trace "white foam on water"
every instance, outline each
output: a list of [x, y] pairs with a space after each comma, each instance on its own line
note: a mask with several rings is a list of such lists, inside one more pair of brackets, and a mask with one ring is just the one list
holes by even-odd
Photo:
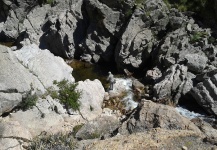
[[134, 94], [132, 91], [132, 79], [128, 78], [127, 79], [119, 78], [114, 78], [116, 79], [116, 83], [118, 83], [123, 86], [123, 87], [127, 94], [122, 100], [122, 103], [123, 101], [126, 107], [125, 109], [127, 110], [131, 110], [137, 107], [138, 105], [138, 103], [133, 100]]
[[205, 115], [198, 113], [193, 112], [195, 111], [190, 111], [182, 107], [179, 106], [175, 108], [180, 114], [190, 119], [197, 118], [204, 118], [205, 116]]

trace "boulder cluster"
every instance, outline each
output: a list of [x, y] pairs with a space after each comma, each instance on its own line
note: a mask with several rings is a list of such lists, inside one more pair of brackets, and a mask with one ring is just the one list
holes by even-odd
[[[104, 144], [109, 143], [109, 138], [115, 136], [110, 142], [118, 144], [117, 140], [123, 139], [132, 133], [139, 134], [144, 131], [152, 138], [154, 145], [159, 146], [155, 136], [155, 128], [160, 128], [158, 132], [169, 136], [183, 130], [177, 135], [193, 138], [194, 142], [202, 139], [217, 145], [217, 132], [213, 124], [211, 125], [199, 119], [190, 120], [182, 116], [172, 107], [158, 103], [168, 101], [176, 105], [181, 101], [187, 103], [191, 101], [205, 110], [208, 114], [216, 117], [217, 113], [217, 39], [215, 28], [208, 28], [191, 12], [181, 12], [175, 8], [171, 8], [162, 0], [30, 0], [0, 0], [0, 43], [13, 43], [13, 47], [0, 46], [0, 148], [7, 149], [11, 147], [18, 150], [26, 147], [28, 142], [43, 132], [51, 134], [71, 132], [76, 125], [86, 124], [73, 136], [81, 141], [94, 138], [107, 139], [98, 145], [92, 141], [80, 142], [79, 148], [99, 149]], [[58, 99], [53, 98], [48, 94], [51, 88], [59, 90], [54, 81], [60, 82], [64, 79], [71, 83], [76, 83], [72, 74], [73, 68], [67, 65], [63, 58], [69, 59], [76, 58], [92, 63], [113, 63], [119, 72], [127, 72], [131, 75], [139, 75], [142, 79], [142, 83], [135, 79], [133, 85], [139, 94], [140, 102], [137, 107], [123, 115], [118, 111], [113, 111], [108, 108], [102, 108], [104, 99], [109, 103], [109, 97], [114, 99], [125, 92], [114, 93], [114, 91], [106, 92], [101, 82], [97, 79], [93, 81], [87, 80], [78, 82], [76, 89], [82, 93], [79, 99], [80, 109], [76, 111], [65, 108]], [[19, 110], [20, 103], [27, 98], [29, 93], [40, 97], [35, 106], [25, 111]], [[213, 6], [217, 17], [217, 1], [213, 0]], [[147, 87], [142, 84], [147, 84], [148, 90], [143, 96], [140, 92]], [[170, 148], [174, 150], [174, 146], [168, 147], [161, 146], [157, 148]], [[115, 86], [120, 90], [121, 86], [117, 82]], [[147, 145], [138, 148], [152, 148]], [[122, 149], [126, 148], [122, 142]], [[187, 146], [183, 142], [180, 146]], [[118, 145], [114, 145], [109, 148], [114, 148]], [[164, 137], [158, 137], [163, 141]], [[206, 147], [212, 147], [208, 143]], [[141, 141], [138, 136], [137, 142]], [[132, 135], [130, 138], [135, 139]]]

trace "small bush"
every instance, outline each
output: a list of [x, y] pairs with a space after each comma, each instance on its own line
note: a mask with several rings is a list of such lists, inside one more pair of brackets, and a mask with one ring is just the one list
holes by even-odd
[[72, 108], [74, 110], [79, 110], [80, 104], [78, 100], [80, 98], [81, 94], [81, 92], [80, 91], [76, 91], [76, 88], [77, 84], [73, 83], [69, 83], [68, 81], [64, 79], [65, 80], [63, 80], [59, 82], [54, 81], [54, 85], [55, 84], [57, 85], [59, 89], [58, 94], [52, 93], [56, 96], [55, 97], [59, 99], [61, 103], [65, 105], [68, 108], [66, 109]]
[[27, 94], [26, 98], [24, 98], [20, 104], [21, 109], [24, 111], [25, 111], [31, 108], [36, 105], [36, 103], [38, 98], [36, 94], [32, 95], [31, 96], [31, 92], [30, 90]]
[[35, 138], [26, 149], [29, 150], [37, 150], [54, 149], [70, 149], [72, 150], [76, 148], [76, 141], [72, 135], [73, 134], [66, 134], [58, 133], [60, 134], [50, 135], [44, 135], [40, 137]]
[[190, 41], [190, 43], [193, 43], [198, 42], [203, 38], [207, 36], [208, 36], [206, 32], [196, 32], [191, 36]]
[[53, 99], [58, 99], [58, 92], [56, 91], [51, 87], [46, 89], [48, 90], [47, 91], [43, 96], [44, 100], [46, 97], [46, 96], [50, 95]]

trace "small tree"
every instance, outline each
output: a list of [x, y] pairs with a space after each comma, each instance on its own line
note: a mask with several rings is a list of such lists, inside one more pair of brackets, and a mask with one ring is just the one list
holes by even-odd
[[56, 84], [58, 86], [59, 90], [57, 95], [58, 95], [57, 97], [60, 101], [62, 103], [66, 106], [67, 109], [72, 108], [74, 110], [79, 110], [80, 104], [78, 100], [80, 98], [81, 94], [81, 92], [76, 90], [77, 83], [70, 83], [66, 80], [65, 79], [59, 82], [55, 81], [54, 80], [54, 84]]

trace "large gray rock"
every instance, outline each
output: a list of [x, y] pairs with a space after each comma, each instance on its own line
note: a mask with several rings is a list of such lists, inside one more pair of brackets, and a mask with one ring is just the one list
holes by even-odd
[[87, 123], [83, 126], [82, 127], [76, 134], [76, 138], [81, 139], [90, 139], [99, 138], [103, 136], [105, 136], [111, 134], [114, 130], [118, 128], [120, 122], [119, 121], [117, 118], [118, 117], [110, 116], [100, 116], [100, 117], [93, 120]]
[[195, 77], [194, 75], [187, 72], [188, 68], [186, 66], [177, 64], [172, 66], [171, 66], [162, 77], [160, 81], [156, 84], [154, 86], [154, 98], [157, 100], [161, 100], [166, 99], [171, 100], [175, 103], [173, 104], [178, 104], [178, 102], [181, 96], [184, 95], [190, 91], [193, 86], [193, 82], [191, 79]]
[[8, 48], [0, 45], [0, 71], [1, 69], [0, 76], [0, 115], [5, 112], [7, 112], [13, 109], [22, 99], [22, 94], [29, 91], [33, 88], [37, 94], [42, 94], [46, 91], [44, 87], [37, 77], [33, 74], [21, 64], [11, 50]]
[[[40, 1], [31, 0], [27, 1], [18, 0], [17, 2], [12, 1], [6, 5], [5, 9], [9, 9], [8, 13], [3, 10], [5, 15], [1, 16], [2, 20], [6, 20], [2, 27], [0, 35], [0, 39], [5, 40], [16, 40], [21, 41], [26, 38], [30, 39], [31, 43], [35, 43], [44, 49], [49, 49], [53, 53], [60, 56], [65, 57], [73, 57], [76, 49], [78, 48], [78, 44], [85, 36], [86, 26], [86, 22], [83, 16], [82, 8], [83, 2], [82, 0], [74, 0], [76, 1], [67, 0], [65, 1], [57, 0], [52, 4], [41, 3], [39, 6]], [[4, 17], [7, 16], [7, 19]], [[1, 18], [0, 21], [1, 24]]]
[[3, 114], [1, 113], [12, 111], [10, 110], [14, 108], [14, 106], [17, 106], [22, 100], [22, 94], [18, 93], [6, 93], [0, 92], [0, 114]]
[[[87, 18], [84, 18], [82, 9], [83, 5], [83, 1], [81, 0], [69, 1], [71, 0], [64, 1], [64, 2], [59, 0], [56, 5], [56, 6], [47, 9], [45, 8], [39, 8], [37, 9], [42, 9], [42, 12], [46, 10], [46, 12], [42, 16], [46, 19], [42, 19], [43, 21], [42, 26], [43, 34], [40, 35], [40, 47], [44, 49], [44, 48], [48, 49], [53, 53], [56, 55], [69, 58], [70, 57], [74, 57], [74, 55], [77, 48], [78, 50], [78, 45], [85, 36], [87, 25]], [[28, 15], [30, 19], [31, 17], [30, 23], [34, 22], [35, 18], [34, 16], [38, 16], [39, 11], [35, 10], [33, 13]], [[38, 32], [42, 32], [39, 25], [38, 25], [34, 28], [39, 28]], [[39, 37], [35, 39], [39, 40]], [[42, 6], [45, 7], [49, 7], [47, 6]], [[37, 19], [40, 20], [40, 18]]]
[[32, 140], [32, 136], [29, 131], [22, 126], [21, 126], [19, 122], [15, 121], [11, 121], [5, 120], [1, 118], [0, 119], [0, 146], [2, 150], [6, 149], [21, 150], [23, 149], [22, 145], [26, 142], [30, 142], [28, 141]]
[[9, 138], [20, 139], [24, 141], [27, 141], [32, 140], [32, 136], [29, 131], [22, 126], [21, 126], [19, 122], [15, 121], [8, 121], [1, 119], [0, 126], [0, 137], [3, 138]]
[[2, 139], [1, 137], [0, 141], [1, 149], [5, 150], [6, 149], [11, 149], [12, 146], [13, 148], [13, 150], [22, 150], [23, 148], [20, 144], [20, 142], [18, 140], [14, 139], [10, 138], [12, 139], [6, 138]]
[[214, 75], [210, 77], [208, 75], [204, 81], [197, 84], [196, 87], [193, 88], [190, 93], [191, 93], [192, 97], [193, 96], [200, 106], [202, 106], [205, 110], [211, 114], [217, 115], [217, 74], [214, 74]]
[[162, 128], [172, 130], [192, 130], [198, 132], [200, 132], [198, 128], [189, 120], [187, 118], [183, 117], [172, 107], [166, 105], [158, 104], [155, 103], [151, 101], [144, 101], [144, 103], [139, 107], [136, 110], [122, 125], [119, 129], [119, 133], [124, 134], [129, 134], [139, 132], [143, 132], [146, 130], [154, 128]]
[[[177, 29], [167, 35], [163, 41], [158, 51], [157, 57], [155, 57], [157, 61], [158, 64], [167, 68], [174, 64], [186, 62], [189, 67], [190, 71], [198, 73], [202, 73], [205, 66], [206, 66], [207, 60], [205, 53], [202, 51], [203, 47], [199, 46], [195, 46], [190, 43], [192, 39], [191, 34], [190, 36], [184, 27]], [[198, 59], [196, 59], [192, 56], [200, 56], [199, 59], [203, 61], [200, 63], [202, 64], [198, 63]], [[197, 31], [194, 32], [206, 32], [201, 29], [193, 29]]]
[[156, 1], [151, 0], [147, 0], [143, 5], [144, 9], [136, 9], [125, 29], [123, 34], [116, 47], [115, 54], [115, 59], [119, 69], [127, 68], [130, 69], [136, 69], [140, 68], [150, 59], [153, 46], [155, 42], [155, 39], [153, 33], [158, 34], [158, 32], [166, 30], [166, 27], [169, 21], [168, 14], [167, 16], [168, 10], [168, 9], [166, 5], [165, 5], [163, 1], [155, 0]]
[[0, 54], [1, 52], [0, 59], [0, 70], [1, 68], [0, 77], [0, 90], [1, 92], [10, 93], [23, 93], [30, 90], [31, 89], [30, 85], [32, 85], [33, 89], [35, 89], [38, 93], [42, 93], [45, 92], [44, 86], [41, 83], [34, 74], [33, 74], [21, 64], [12, 51], [8, 48], [0, 45]]
[[[87, 34], [83, 41], [81, 42], [80, 46], [83, 50], [83, 53], [92, 55], [92, 61], [97, 62], [101, 59], [107, 61], [111, 61], [113, 54], [114, 49], [117, 42], [117, 37], [124, 22], [121, 21], [125, 19], [125, 15], [121, 13], [121, 8], [123, 4], [117, 4], [121, 2], [119, 2], [112, 0], [111, 2], [94, 0], [89, 0], [85, 1], [85, 4], [88, 16], [90, 23], [87, 29]], [[128, 7], [133, 7], [129, 5]]]
[[70, 82], [74, 82], [74, 78], [72, 77], [71, 73], [73, 69], [65, 63], [63, 59], [59, 57], [56, 57], [51, 53], [47, 50], [40, 50], [37, 46], [33, 44], [34, 45], [24, 46], [20, 51], [12, 51], [8, 48], [0, 45], [0, 70], [1, 68], [0, 77], [0, 115], [5, 112], [9, 112], [10, 111], [21, 102], [23, 97], [25, 97], [25, 93], [26, 93], [32, 90], [38, 95], [41, 95], [45, 93], [47, 88], [53, 86], [53, 81], [55, 80], [60, 81], [66, 78]]
[[187, 54], [185, 57], [185, 58], [187, 61], [187, 65], [188, 69], [192, 71], [197, 73], [201, 73], [204, 69], [206, 66], [208, 60], [206, 56], [205, 55], [191, 54]]
[[74, 82], [74, 78], [72, 77], [71, 73], [73, 69], [65, 63], [63, 59], [59, 57], [54, 56], [51, 52], [47, 50], [43, 50], [39, 49], [37, 45], [33, 44], [31, 45], [25, 46], [21, 49], [17, 51], [14, 52], [19, 61], [30, 71], [32, 72], [32, 74], [36, 75], [38, 79], [43, 85], [46, 88], [53, 86], [53, 81], [55, 80], [59, 82], [65, 79], [69, 81], [70, 82]]
[[78, 86], [76, 88], [79, 92], [80, 90], [82, 94], [80, 99], [79, 100], [81, 105], [80, 108], [80, 112], [83, 117], [88, 120], [90, 120], [94, 119], [99, 116], [102, 112], [102, 105], [104, 98], [105, 92], [104, 88], [99, 80], [97, 79], [93, 81], [90, 81], [88, 78], [87, 80], [78, 82]]
[[67, 113], [66, 112], [62, 105], [61, 105], [50, 97], [49, 95], [46, 99], [39, 99], [36, 104], [33, 108], [26, 111], [19, 111], [10, 114], [10, 120], [19, 122], [21, 126], [22, 126], [31, 133], [33, 137], [34, 137], [41, 134], [41, 132], [45, 131], [50, 134], [54, 134], [60, 132], [67, 131], [67, 126], [64, 127], [65, 123], [63, 115]]
[[[3, 3], [3, 5], [0, 5], [4, 7], [3, 12], [5, 13], [0, 13], [5, 15], [1, 15], [2, 19], [5, 20], [4, 26], [2, 31], [0, 34], [0, 39], [2, 38], [6, 38], [3, 40], [7, 40], [16, 39], [19, 35], [19, 33], [22, 29], [22, 25], [23, 21], [28, 13], [36, 6], [38, 2], [34, 0], [17, 0], [16, 2], [14, 1], [8, 0], [4, 0], [4, 1], [0, 3]], [[5, 19], [6, 18], [8, 19]]]

